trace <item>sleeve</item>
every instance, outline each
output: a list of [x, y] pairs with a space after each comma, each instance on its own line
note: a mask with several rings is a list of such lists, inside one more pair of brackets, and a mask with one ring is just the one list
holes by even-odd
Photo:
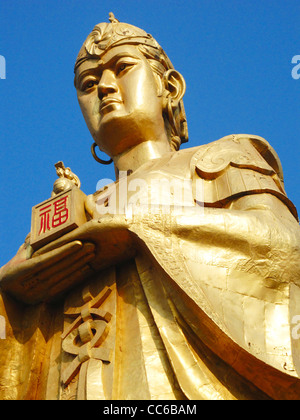
[[[274, 195], [284, 202], [297, 220], [298, 220], [297, 210], [293, 204], [288, 198], [284, 189], [283, 173], [281, 164], [278, 156], [275, 151], [266, 140], [258, 136], [240, 134], [227, 136], [204, 147], [200, 147], [193, 156], [191, 162], [191, 168], [193, 179], [194, 196], [196, 201], [207, 207], [224, 207], [233, 200], [249, 194], [269, 193]], [[199, 188], [195, 188], [196, 180], [202, 180], [201, 196], [199, 196]]]

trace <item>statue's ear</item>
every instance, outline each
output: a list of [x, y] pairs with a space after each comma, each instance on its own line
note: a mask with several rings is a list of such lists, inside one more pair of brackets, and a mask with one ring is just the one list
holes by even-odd
[[182, 99], [185, 93], [186, 89], [186, 85], [185, 81], [183, 77], [179, 72], [174, 69], [169, 69], [164, 75], [164, 80], [165, 94], [167, 99], [171, 99], [172, 101], [172, 107], [175, 108], [177, 107], [179, 103]]

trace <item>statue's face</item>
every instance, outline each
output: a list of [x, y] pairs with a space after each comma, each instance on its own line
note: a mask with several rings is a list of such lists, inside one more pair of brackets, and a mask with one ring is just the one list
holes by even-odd
[[80, 65], [76, 72], [75, 80], [80, 107], [88, 127], [95, 141], [102, 150], [112, 157], [119, 154], [141, 142], [160, 138], [165, 129], [162, 113], [162, 97], [158, 95], [159, 87], [159, 76], [154, 74], [147, 60], [137, 48], [131, 45], [123, 45], [112, 48], [103, 55], [100, 60], [96, 59], [87, 60]]

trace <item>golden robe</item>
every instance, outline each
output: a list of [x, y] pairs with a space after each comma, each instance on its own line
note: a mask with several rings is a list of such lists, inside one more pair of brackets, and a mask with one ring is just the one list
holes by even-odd
[[[76, 285], [76, 268], [65, 286], [69, 294], [61, 295], [62, 287], [58, 281], [42, 287], [27, 280], [15, 285], [5, 273], [1, 280], [2, 292], [0, 314], [6, 321], [6, 339], [0, 340], [0, 399], [125, 399], [129, 400], [186, 399], [202, 400], [219, 399], [300, 399], [300, 350], [297, 324], [300, 311], [300, 232], [296, 210], [284, 191], [282, 169], [276, 153], [263, 138], [246, 135], [231, 135], [207, 145], [172, 153], [144, 165], [127, 179], [134, 185], [136, 180], [144, 181], [139, 197], [126, 215], [128, 227], [125, 233], [111, 233], [114, 240], [96, 251], [96, 258], [88, 264], [87, 281]], [[191, 192], [184, 197], [172, 190], [169, 195], [156, 191], [155, 180], [188, 181]], [[101, 191], [87, 199], [87, 209], [92, 219], [87, 223], [92, 227], [101, 222], [101, 210], [106, 204]], [[142, 204], [154, 197], [157, 205], [152, 213]], [[135, 245], [133, 254], [126, 244], [129, 236]], [[91, 234], [84, 232], [78, 239], [92, 241]], [[116, 250], [123, 247], [122, 258], [115, 257]], [[117, 189], [121, 181], [114, 183]]]

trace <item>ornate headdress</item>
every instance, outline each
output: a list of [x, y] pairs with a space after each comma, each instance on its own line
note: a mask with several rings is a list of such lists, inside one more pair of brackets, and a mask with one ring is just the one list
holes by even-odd
[[143, 30], [127, 23], [120, 23], [115, 17], [113, 13], [109, 13], [109, 17], [110, 23], [101, 23], [95, 26], [93, 30], [88, 36], [79, 53], [75, 65], [75, 71], [79, 65], [86, 60], [93, 58], [99, 58], [108, 50], [113, 47], [126, 44], [139, 45], [143, 45], [151, 47], [157, 50], [157, 55], [159, 56], [163, 54], [169, 68], [173, 68], [172, 64], [163, 50], [154, 38]]

